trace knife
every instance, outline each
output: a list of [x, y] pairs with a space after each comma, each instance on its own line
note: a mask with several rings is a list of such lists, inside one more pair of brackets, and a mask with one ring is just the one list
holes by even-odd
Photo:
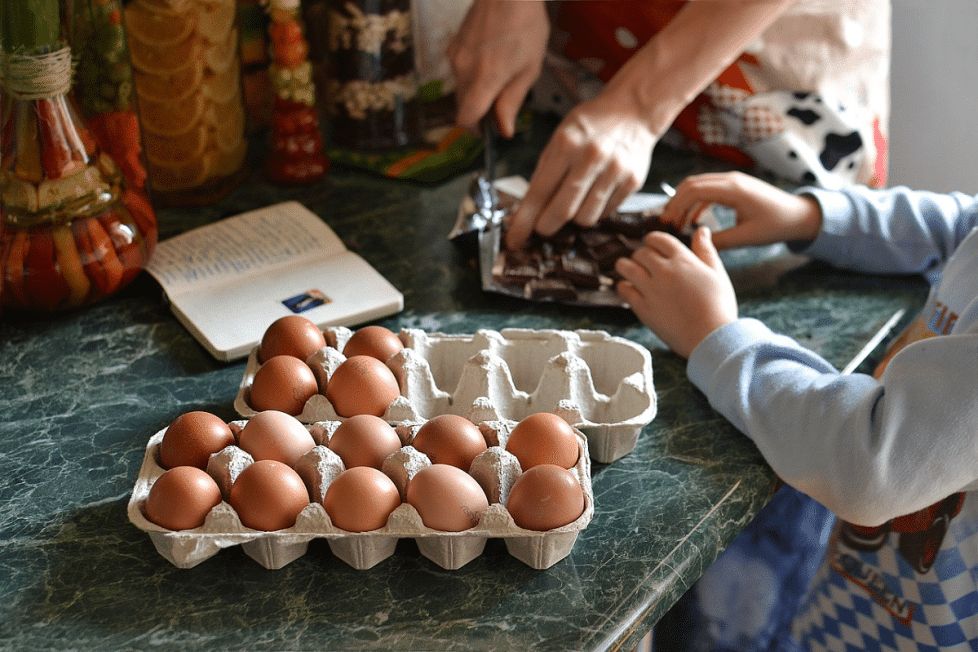
[[496, 221], [496, 208], [498, 204], [498, 195], [495, 187], [497, 154], [496, 147], [496, 139], [498, 135], [498, 130], [495, 119], [491, 110], [479, 121], [484, 144], [484, 165], [485, 169], [482, 178], [486, 181], [484, 189], [488, 202], [486, 219], [491, 223]]

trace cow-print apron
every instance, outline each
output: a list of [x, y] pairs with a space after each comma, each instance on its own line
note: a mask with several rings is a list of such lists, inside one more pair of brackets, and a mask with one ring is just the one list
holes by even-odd
[[[666, 139], [748, 169], [753, 168], [799, 184], [836, 188], [857, 184], [885, 186], [887, 138], [890, 37], [888, 0], [810, 0], [791, 7], [777, 21], [680, 113]], [[679, 0], [636, 1], [630, 0], [578, 0], [560, 3], [554, 17], [554, 36], [543, 74], [533, 93], [533, 108], [564, 113], [576, 103], [593, 97], [630, 56], [670, 21], [685, 3]]]

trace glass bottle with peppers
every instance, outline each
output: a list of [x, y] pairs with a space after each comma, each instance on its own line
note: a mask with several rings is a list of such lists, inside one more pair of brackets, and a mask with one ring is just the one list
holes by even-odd
[[281, 183], [308, 183], [320, 179], [328, 171], [329, 163], [324, 151], [318, 116], [312, 66], [308, 56], [309, 48], [305, 38], [300, 4], [300, 0], [271, 0], [268, 5], [271, 60], [270, 72], [275, 96], [270, 129], [270, 150], [266, 159], [266, 172], [271, 180]]
[[0, 255], [5, 305], [33, 311], [54, 311], [79, 307], [110, 295], [129, 283], [147, 263], [157, 239], [156, 217], [144, 188], [132, 184], [118, 161], [102, 148], [77, 111], [70, 95], [72, 80], [72, 50], [60, 39], [61, 19], [59, 0], [5, 0], [0, 6], [0, 24], [2, 28], [2, 104], [0, 108], [0, 213], [4, 226]]

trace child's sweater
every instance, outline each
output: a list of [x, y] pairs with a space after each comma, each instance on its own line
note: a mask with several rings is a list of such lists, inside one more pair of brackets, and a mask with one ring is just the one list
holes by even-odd
[[905, 189], [877, 190], [854, 188], [838, 192], [806, 189], [822, 206], [824, 221], [821, 235], [802, 252], [836, 266], [871, 273], [924, 273], [934, 284], [922, 315], [928, 328], [922, 339], [906, 346], [890, 360], [879, 380], [867, 375], [842, 376], [829, 363], [786, 337], [774, 334], [757, 320], [741, 319], [714, 332], [691, 355], [687, 369], [690, 380], [708, 396], [712, 405], [752, 439], [780, 478], [831, 508], [841, 519], [795, 628], [803, 647], [815, 649], [974, 649], [978, 644], [978, 492], [978, 420], [978, 197], [914, 192]]

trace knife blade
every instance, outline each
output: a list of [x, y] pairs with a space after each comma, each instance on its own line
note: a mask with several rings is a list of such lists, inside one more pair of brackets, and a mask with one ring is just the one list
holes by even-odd
[[499, 131], [491, 111], [481, 119], [480, 124], [484, 146], [484, 171], [483, 176], [486, 182], [485, 191], [489, 202], [487, 219], [491, 222], [495, 221], [498, 198], [495, 186], [496, 178], [496, 163], [497, 159], [496, 140]]

